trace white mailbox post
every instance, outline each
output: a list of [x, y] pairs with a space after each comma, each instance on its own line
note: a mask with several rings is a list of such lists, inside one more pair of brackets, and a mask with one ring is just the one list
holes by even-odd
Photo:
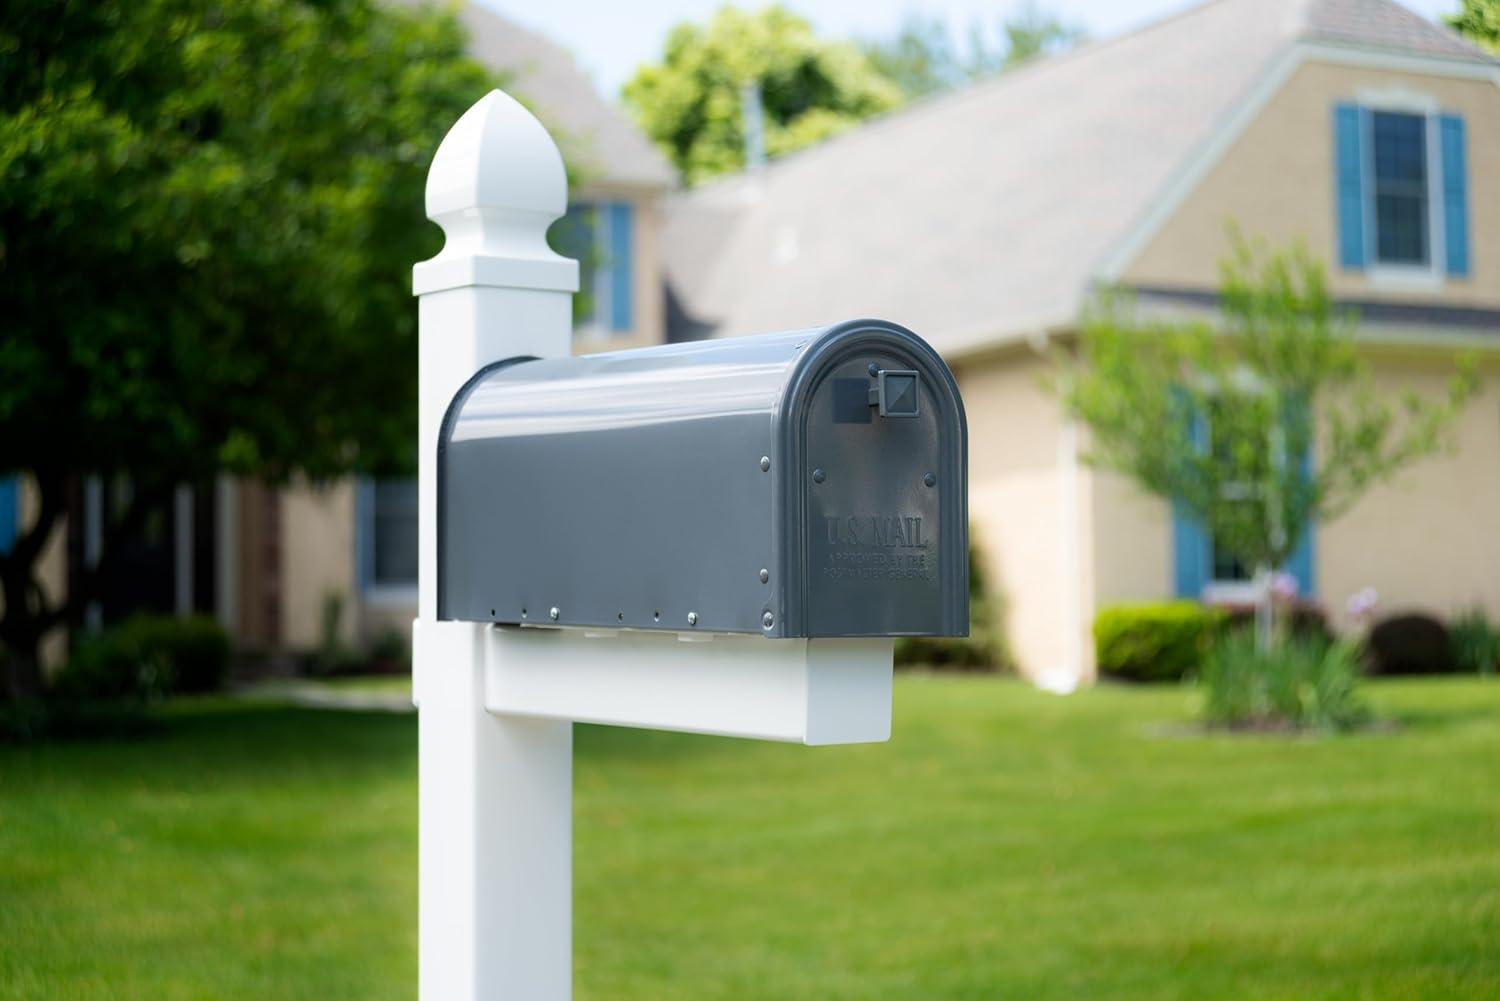
[[[426, 187], [426, 212], [446, 233], [444, 250], [414, 268], [414, 289], [420, 300], [420, 608], [414, 627], [414, 700], [419, 709], [420, 849], [420, 996], [427, 1001], [567, 999], [571, 992], [571, 833], [572, 721], [582, 721], [818, 744], [882, 741], [890, 735], [892, 641], [888, 638], [777, 638], [705, 630], [561, 628], [503, 625], [439, 619], [438, 447], [450, 401], [483, 366], [519, 356], [565, 358], [571, 349], [571, 297], [577, 287], [577, 263], [552, 253], [544, 234], [566, 208], [566, 179], [560, 153], [540, 123], [516, 101], [496, 90], [479, 101], [453, 126], [434, 157]], [[851, 516], [847, 528], [830, 517], [829, 543], [858, 547], [862, 530]], [[922, 527], [896, 517], [886, 527], [915, 547]], [[938, 478], [928, 473], [925, 486], [902, 486], [924, 500]], [[868, 423], [873, 402], [854, 399], [854, 415]], [[917, 433], [916, 422], [891, 423], [891, 433]]]

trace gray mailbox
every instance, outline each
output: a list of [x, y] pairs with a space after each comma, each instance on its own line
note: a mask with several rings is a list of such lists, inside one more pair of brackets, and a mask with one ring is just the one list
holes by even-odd
[[482, 370], [455, 395], [442, 425], [438, 462], [438, 615], [444, 619], [519, 624], [752, 633], [774, 637], [953, 636], [968, 633], [966, 421], [950, 369], [922, 339], [896, 324], [858, 319], [824, 328], [548, 360], [512, 359]]

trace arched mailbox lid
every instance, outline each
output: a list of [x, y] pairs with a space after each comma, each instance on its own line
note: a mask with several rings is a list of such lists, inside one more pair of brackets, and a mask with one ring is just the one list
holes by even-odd
[[439, 617], [518, 624], [757, 633], [768, 636], [964, 635], [968, 631], [966, 423], [955, 382], [943, 361], [916, 334], [886, 321], [858, 320], [821, 328], [549, 360], [512, 359], [480, 372], [453, 400], [439, 440]]

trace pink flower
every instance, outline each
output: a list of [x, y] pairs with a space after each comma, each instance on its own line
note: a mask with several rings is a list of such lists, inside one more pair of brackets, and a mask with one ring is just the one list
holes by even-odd
[[1298, 593], [1298, 582], [1292, 574], [1283, 571], [1277, 573], [1272, 577], [1271, 586], [1272, 594], [1278, 599], [1285, 601], [1290, 601], [1296, 598]]
[[1367, 586], [1349, 596], [1346, 602], [1346, 610], [1350, 617], [1358, 621], [1364, 621], [1371, 617], [1378, 603], [1378, 596], [1376, 591], [1373, 587]]

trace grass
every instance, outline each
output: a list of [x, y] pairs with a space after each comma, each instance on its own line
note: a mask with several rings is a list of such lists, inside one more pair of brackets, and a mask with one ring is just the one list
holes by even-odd
[[[1189, 697], [1181, 690], [1107, 687], [1063, 700], [990, 679], [906, 677], [898, 682], [894, 741], [885, 746], [815, 749], [580, 726], [576, 768], [575, 977], [577, 998], [1500, 997], [1500, 684], [1449, 680], [1372, 684], [1372, 704], [1400, 727], [1339, 737], [1188, 736]], [[415, 984], [415, 718], [203, 700], [170, 708], [158, 733], [134, 741], [0, 749], [0, 993], [5, 998], [410, 998]]]

